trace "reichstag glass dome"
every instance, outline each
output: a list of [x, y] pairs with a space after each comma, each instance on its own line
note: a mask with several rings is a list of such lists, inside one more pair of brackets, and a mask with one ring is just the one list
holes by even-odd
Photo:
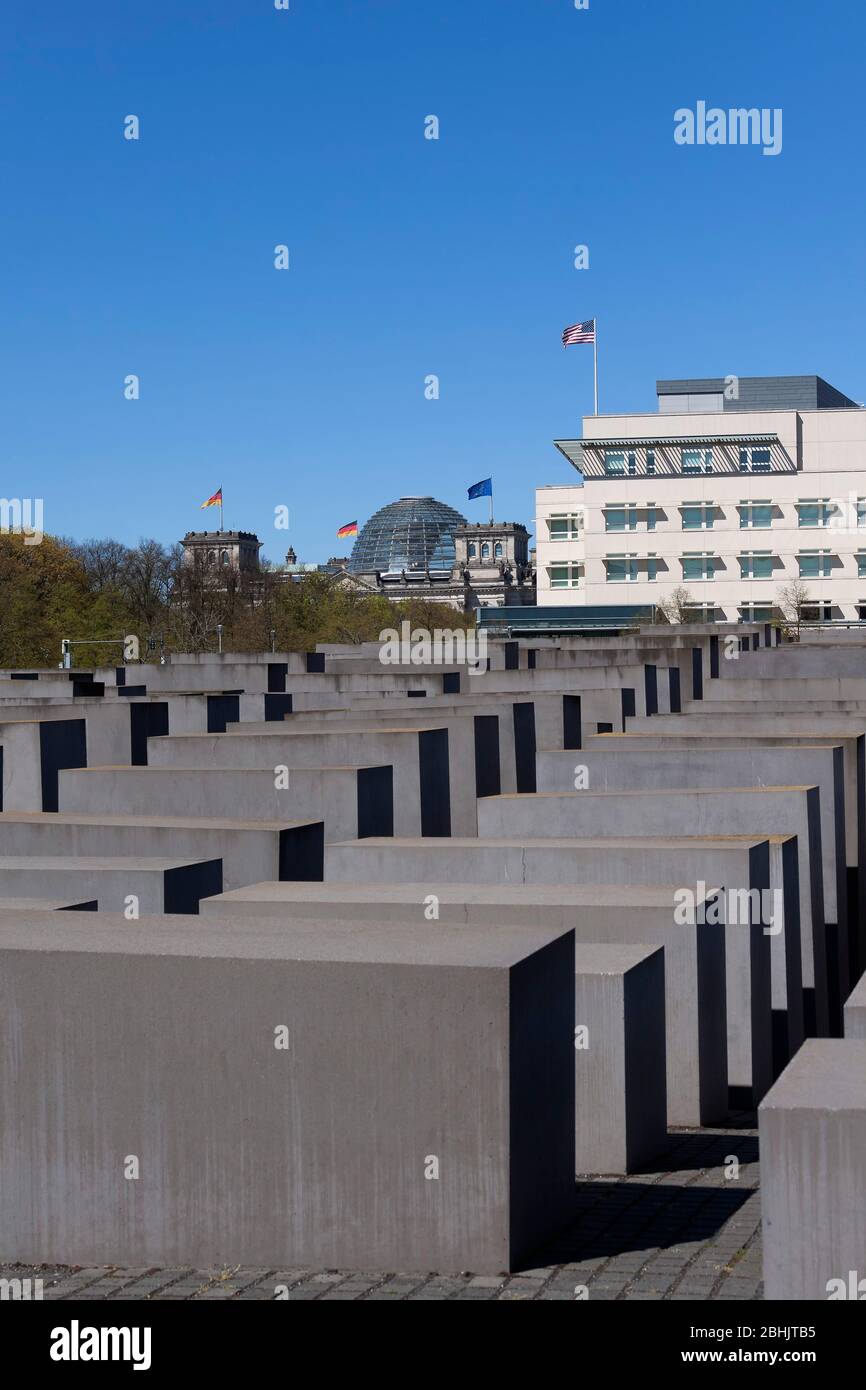
[[455, 562], [454, 530], [467, 522], [455, 509], [429, 497], [404, 497], [376, 511], [361, 529], [353, 549], [349, 564], [349, 571], [364, 573], [397, 571], [415, 569], [450, 570]]

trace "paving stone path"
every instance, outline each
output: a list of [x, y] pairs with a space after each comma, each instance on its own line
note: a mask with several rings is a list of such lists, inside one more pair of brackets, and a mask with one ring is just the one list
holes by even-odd
[[[629, 1178], [594, 1179], [578, 1187], [578, 1214], [573, 1226], [537, 1255], [534, 1267], [510, 1276], [451, 1275], [235, 1268], [225, 1270], [84, 1268], [0, 1266], [0, 1279], [42, 1278], [44, 1299], [61, 1300], [288, 1300], [574, 1300], [581, 1286], [589, 1299], [755, 1300], [762, 1297], [757, 1138], [752, 1114], [733, 1119], [731, 1128], [672, 1132], [670, 1149], [650, 1168]], [[739, 1176], [725, 1177], [731, 1156], [739, 1161]]]

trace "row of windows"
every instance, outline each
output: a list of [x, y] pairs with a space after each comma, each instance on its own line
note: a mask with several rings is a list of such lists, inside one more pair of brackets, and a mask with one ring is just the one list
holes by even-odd
[[[801, 499], [794, 504], [797, 514], [797, 524], [800, 529], [832, 529], [842, 524], [862, 529], [866, 527], [866, 498], [856, 498], [847, 506], [831, 499]], [[637, 531], [642, 521], [647, 531], [656, 530], [659, 508], [654, 502], [642, 504], [608, 503], [603, 509], [606, 532]], [[726, 514], [721, 506], [713, 502], [687, 501], [677, 505], [683, 530], [713, 530], [717, 521], [724, 521]], [[774, 508], [781, 514], [781, 507], [767, 499], [741, 501], [737, 506], [740, 529], [772, 529]], [[583, 519], [580, 513], [553, 515], [547, 521], [550, 541], [579, 540], [583, 533]]]
[[[645, 564], [648, 581], [656, 580], [659, 570], [659, 558], [653, 554], [642, 558], [636, 555], [610, 555], [605, 558], [607, 583], [636, 582], [640, 565]], [[776, 570], [784, 567], [781, 559], [770, 551], [740, 552], [737, 557], [741, 578], [751, 580], [772, 579]], [[691, 552], [679, 557], [684, 581], [713, 581], [718, 570], [724, 570], [725, 566], [720, 557], [712, 553]], [[834, 556], [830, 550], [800, 551], [796, 558], [800, 579], [832, 578]], [[866, 579], [866, 551], [854, 555], [858, 578]], [[568, 567], [549, 566], [550, 574], [555, 569]], [[841, 560], [837, 568], [843, 568]]]
[[[480, 554], [480, 559], [489, 559], [491, 548], [488, 542], [481, 543]], [[502, 558], [504, 554], [503, 544], [500, 542], [495, 542], [493, 549], [493, 558]], [[477, 550], [476, 543], [470, 542], [468, 548], [468, 558], [477, 558]]]
[[[683, 475], [711, 474], [714, 470], [714, 452], [712, 447], [695, 448], [691, 447], [680, 449], [680, 467]], [[764, 446], [741, 446], [738, 451], [738, 465], [740, 473], [769, 473], [771, 469], [771, 448]], [[606, 450], [604, 452], [604, 471], [607, 476], [616, 477], [637, 476], [637, 453], [632, 450]], [[648, 476], [656, 476], [656, 450], [648, 447], [645, 456], [646, 462], [645, 471]]]

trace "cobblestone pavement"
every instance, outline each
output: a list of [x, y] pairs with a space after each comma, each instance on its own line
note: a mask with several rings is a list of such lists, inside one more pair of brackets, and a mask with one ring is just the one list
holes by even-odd
[[[0, 1266], [0, 1278], [41, 1278], [45, 1300], [290, 1300], [574, 1300], [581, 1286], [589, 1299], [754, 1300], [762, 1297], [757, 1149], [753, 1114], [733, 1118], [730, 1129], [670, 1132], [671, 1146], [658, 1162], [630, 1178], [590, 1179], [579, 1184], [576, 1222], [553, 1243], [537, 1253], [533, 1267], [509, 1276], [423, 1274], [234, 1268], [224, 1270], [87, 1268]], [[739, 1176], [725, 1176], [731, 1156], [739, 1161]]]

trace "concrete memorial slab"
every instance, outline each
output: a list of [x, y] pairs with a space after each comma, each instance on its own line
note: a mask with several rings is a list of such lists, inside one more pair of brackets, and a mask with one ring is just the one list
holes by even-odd
[[211, 818], [78, 814], [4, 813], [0, 815], [0, 854], [25, 856], [52, 855], [106, 858], [116, 856], [176, 859], [179, 854], [198, 859], [222, 859], [223, 883], [226, 890], [266, 878], [321, 878], [323, 867], [323, 827], [321, 821], [251, 821]]
[[[267, 884], [202, 904], [207, 919], [235, 912], [231, 920], [255, 923], [267, 903], [274, 914], [282, 906], [288, 924], [308, 913], [324, 921], [330, 906], [349, 915], [360, 930], [375, 922], [427, 923], [429, 930], [460, 923], [494, 928], [533, 921], [548, 929], [572, 928], [579, 943], [664, 947], [667, 1101], [669, 1122], [674, 1125], [712, 1124], [728, 1115], [729, 1077], [724, 924], [714, 921], [710, 907], [717, 894], [706, 888], [702, 899], [677, 915], [673, 887], [630, 887], [591, 885], [483, 888], [460, 883], [441, 888], [434, 882], [401, 885], [397, 891], [374, 883], [334, 897], [328, 884], [322, 894], [280, 890], [282, 886]], [[756, 1082], [749, 1076], [748, 1087], [763, 1085], [763, 1072], [770, 1067], [769, 1027], [757, 1031], [754, 1045], [746, 1031], [748, 1049], [758, 1057], [758, 1036], [766, 1050], [755, 1063], [761, 1070]], [[766, 980], [767, 1013], [769, 1017], [769, 976]]]
[[[479, 834], [484, 837], [539, 838], [585, 836], [600, 837], [639, 833], [649, 827], [655, 835], [764, 833], [797, 834], [799, 853], [802, 963], [806, 1033], [826, 1035], [829, 1029], [828, 952], [823, 916], [824, 902], [819, 791], [816, 787], [788, 787], [689, 789], [675, 791], [599, 792], [590, 789], [569, 793], [547, 793], [491, 797], [479, 802]], [[733, 936], [732, 946], [743, 936]]]
[[392, 834], [394, 826], [393, 771], [390, 765], [363, 765], [262, 771], [210, 768], [88, 768], [60, 774], [60, 811], [80, 814], [98, 809], [107, 815], [126, 814], [149, 816], [199, 817], [210, 814], [235, 816], [244, 820], [313, 819], [324, 822], [326, 840]]
[[9, 900], [33, 898], [46, 893], [57, 899], [84, 901], [98, 901], [100, 910], [126, 913], [131, 917], [156, 913], [198, 913], [201, 899], [221, 891], [222, 859], [197, 860], [123, 857], [44, 856], [0, 856], [0, 905]]
[[[845, 1039], [809, 1039], [759, 1106], [759, 1124], [762, 1167], [762, 1210], [765, 1298], [786, 1301], [862, 1298], [866, 1244], [866, 1089], [866, 1040]], [[855, 1293], [850, 1291], [852, 1271]]]
[[472, 1270], [489, 1273], [511, 1269], [570, 1219], [574, 1208], [574, 943], [570, 932], [514, 928], [341, 927], [318, 922], [304, 929], [263, 922], [243, 927], [193, 917], [130, 923], [114, 914], [0, 914], [0, 1054], [5, 1058], [0, 1097], [0, 1213], [5, 1259], [87, 1264], [177, 1265]]

